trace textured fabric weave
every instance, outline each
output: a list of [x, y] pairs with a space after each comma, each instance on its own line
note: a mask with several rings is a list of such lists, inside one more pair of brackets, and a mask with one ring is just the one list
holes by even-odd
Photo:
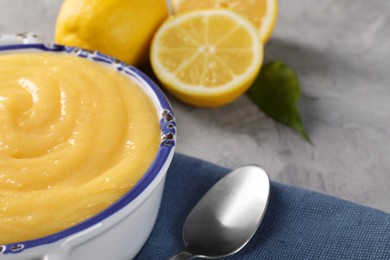
[[[383, 212], [322, 194], [276, 183], [272, 183], [269, 205], [263, 221], [251, 241], [238, 253], [225, 259], [265, 260], [270, 259], [295, 259], [299, 260], [304, 259], [347, 259], [356, 260], [381, 259], [390, 260], [390, 215]], [[176, 153], [168, 174], [161, 206], [156, 224], [147, 242], [135, 259], [140, 260], [151, 260], [168, 259], [173, 255], [184, 249], [181, 233], [182, 227], [188, 213], [207, 190], [230, 170], [207, 162]]]

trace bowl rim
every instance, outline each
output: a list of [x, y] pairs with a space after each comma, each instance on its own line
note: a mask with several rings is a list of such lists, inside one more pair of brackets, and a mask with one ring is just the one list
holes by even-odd
[[152, 99], [154, 105], [159, 118], [160, 124], [161, 141], [154, 160], [146, 172], [132, 188], [111, 205], [102, 211], [83, 221], [71, 227], [49, 235], [35, 239], [5, 244], [0, 244], [0, 256], [3, 254], [16, 254], [35, 247], [50, 244], [89, 228], [108, 218], [134, 201], [156, 178], [160, 174], [166, 174], [161, 171], [166, 162], [170, 163], [176, 144], [176, 124], [174, 115], [170, 104], [163, 91], [145, 74], [137, 68], [112, 57], [96, 51], [91, 51], [75, 47], [71, 47], [57, 44], [37, 44], [16, 44], [0, 46], [0, 52], [11, 53], [23, 51], [38, 51], [68, 54], [91, 60], [91, 61], [111, 66], [120, 73], [138, 82], [141, 86], [148, 97]]

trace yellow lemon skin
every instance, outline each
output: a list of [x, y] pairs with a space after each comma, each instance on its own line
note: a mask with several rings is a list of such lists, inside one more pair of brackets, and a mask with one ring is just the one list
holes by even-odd
[[[249, 77], [245, 83], [235, 90], [216, 93], [215, 94], [203, 93], [199, 92], [197, 93], [181, 91], [171, 84], [166, 82], [164, 86], [177, 98], [187, 104], [199, 107], [210, 108], [214, 108], [226, 106], [234, 101], [244, 94], [249, 88], [252, 84], [255, 79], [257, 74], [254, 73]], [[259, 69], [257, 73], [261, 70]]]
[[[252, 84], [256, 78], [260, 70], [260, 66], [256, 71], [247, 78], [239, 86], [234, 89], [227, 89], [226, 91], [222, 91], [213, 93], [208, 93], [192, 91], [187, 91], [176, 86], [168, 81], [164, 81], [163, 83], [167, 90], [174, 96], [185, 103], [198, 107], [211, 108], [223, 107], [231, 103], [237, 99], [247, 91]], [[160, 74], [157, 71], [156, 74]]]
[[121, 60], [132, 65], [144, 65], [148, 60], [148, 56], [151, 39], [161, 23], [168, 17], [168, 8], [165, 0], [65, 0], [61, 8], [57, 19], [55, 33], [55, 43], [60, 44], [78, 47], [90, 50], [96, 50]]

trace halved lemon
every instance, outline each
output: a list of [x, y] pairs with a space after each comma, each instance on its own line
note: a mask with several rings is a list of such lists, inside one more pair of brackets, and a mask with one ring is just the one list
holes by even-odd
[[230, 10], [234, 11], [244, 16], [252, 22], [258, 30], [261, 38], [264, 44], [268, 40], [273, 30], [276, 21], [278, 6], [277, 0], [172, 0], [172, 5], [173, 11], [178, 14], [184, 12], [202, 9], [219, 8], [226, 8]]
[[233, 101], [245, 92], [253, 82], [259, 72], [263, 58], [263, 46], [255, 26], [245, 18], [229, 10], [221, 9], [209, 9], [211, 10], [194, 11], [171, 17], [161, 26], [153, 38], [151, 50], [151, 62], [154, 73], [164, 86], [177, 98], [192, 105], [206, 107], [215, 107], [225, 105]]

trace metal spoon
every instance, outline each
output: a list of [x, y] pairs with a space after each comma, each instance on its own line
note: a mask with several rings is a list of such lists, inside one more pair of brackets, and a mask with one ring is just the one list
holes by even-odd
[[218, 258], [228, 256], [237, 252], [245, 246], [251, 238], [257, 229], [264, 215], [268, 202], [270, 187], [270, 182], [267, 173], [260, 167], [250, 165], [234, 170], [219, 181], [206, 193], [193, 209], [188, 216], [183, 227], [183, 238], [186, 246], [186, 250], [170, 258], [170, 260], [186, 260], [194, 257], [207, 258]]

